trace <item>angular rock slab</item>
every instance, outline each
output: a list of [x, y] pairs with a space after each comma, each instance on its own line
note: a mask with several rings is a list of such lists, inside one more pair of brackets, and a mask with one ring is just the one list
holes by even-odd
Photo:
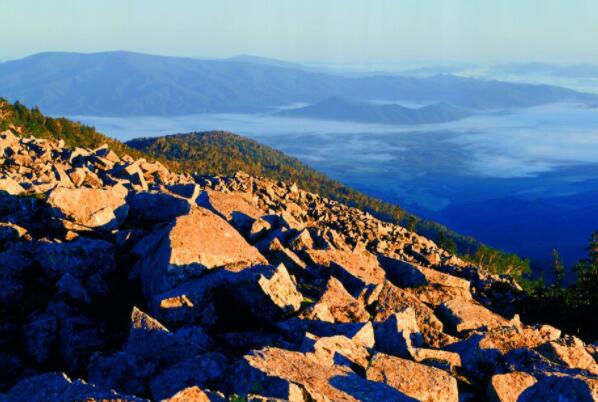
[[218, 323], [228, 325], [240, 324], [271, 323], [291, 313], [295, 312], [300, 308], [303, 297], [297, 290], [293, 280], [284, 266], [281, 264], [277, 266], [267, 265], [259, 265], [247, 268], [239, 272], [233, 272], [222, 270], [207, 274], [200, 278], [183, 284], [170, 291], [155, 297], [151, 304], [153, 313], [167, 322], [178, 323], [198, 322], [207, 327], [212, 326]]
[[95, 401], [116, 402], [143, 402], [146, 400], [137, 397], [121, 395], [113, 391], [101, 388], [94, 385], [88, 384], [81, 380], [72, 381], [63, 373], [46, 373], [24, 379], [11, 388], [6, 397], [6, 401], [15, 402], [36, 402], [59, 401], [87, 401], [91, 402]]
[[525, 390], [533, 385], [537, 382], [536, 378], [529, 374], [522, 372], [511, 372], [504, 374], [499, 374], [492, 376], [488, 390], [488, 397], [491, 401], [498, 402], [517, 402], [520, 396]]
[[368, 379], [383, 382], [405, 394], [419, 401], [434, 402], [457, 402], [459, 398], [456, 379], [452, 377], [444, 371], [436, 368], [431, 367], [404, 359], [379, 353], [372, 358], [371, 362], [366, 374]]
[[242, 363], [237, 368], [233, 390], [240, 395], [247, 395], [252, 386], [259, 388], [264, 396], [279, 398], [292, 401], [315, 401], [320, 402], [337, 401], [342, 402], [371, 401], [414, 401], [402, 393], [383, 383], [367, 380], [355, 374], [345, 366], [323, 364], [315, 355], [275, 348], [266, 348], [245, 356]]
[[139, 262], [137, 268], [141, 276], [143, 288], [146, 298], [162, 293], [191, 278], [198, 276], [205, 271], [217, 268], [225, 268], [229, 270], [241, 270], [250, 266], [268, 263], [266, 259], [253, 247], [247, 243], [239, 233], [223, 219], [206, 209], [199, 207], [193, 207], [189, 213], [179, 217], [164, 231], [157, 232], [152, 236], [161, 237], [157, 243], [155, 251]]
[[51, 192], [47, 201], [48, 205], [55, 209], [55, 214], [60, 218], [67, 218], [78, 224], [88, 228], [108, 230], [114, 229], [123, 221], [126, 216], [128, 208], [126, 205], [125, 198], [128, 192], [124, 186], [117, 185], [113, 187], [104, 189], [96, 188], [74, 188], [58, 187]]
[[480, 304], [472, 300], [454, 299], [442, 304], [439, 308], [439, 314], [448, 327], [458, 333], [483, 328], [491, 329], [507, 325], [508, 321], [504, 318], [486, 308]]

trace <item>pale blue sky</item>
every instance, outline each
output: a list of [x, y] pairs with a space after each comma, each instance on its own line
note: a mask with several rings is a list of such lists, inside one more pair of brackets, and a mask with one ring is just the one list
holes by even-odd
[[150, 53], [199, 57], [226, 57], [238, 54], [250, 54], [301, 61], [344, 62], [394, 62], [407, 60], [512, 61], [598, 62], [598, 0], [295, 0], [127, 0], [0, 0], [0, 23], [2, 39], [0, 47], [0, 60], [17, 58], [41, 51], [56, 50], [89, 52], [107, 50], [131, 50]]

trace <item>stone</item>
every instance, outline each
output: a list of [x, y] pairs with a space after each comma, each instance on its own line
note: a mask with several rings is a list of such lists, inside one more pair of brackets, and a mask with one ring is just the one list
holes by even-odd
[[116, 228], [123, 221], [126, 216], [128, 208], [125, 201], [127, 190], [121, 186], [115, 186], [109, 189], [87, 188], [74, 188], [58, 187], [51, 192], [47, 201], [48, 205], [54, 208], [54, 212], [58, 217], [69, 219], [82, 226], [95, 229], [111, 230]]
[[149, 298], [164, 292], [187, 280], [200, 275], [206, 271], [218, 268], [225, 268], [231, 270], [241, 270], [250, 266], [268, 263], [266, 259], [253, 247], [246, 242], [239, 233], [224, 220], [210, 211], [200, 207], [193, 207], [189, 213], [179, 217], [164, 230], [159, 232], [153, 252], [141, 259], [135, 268], [140, 274], [145, 296]]
[[330, 272], [334, 276], [353, 294], [360, 291], [364, 286], [372, 284], [374, 285], [382, 283], [385, 279], [385, 275], [376, 258], [366, 250], [356, 251], [322, 250], [304, 250], [310, 264], [315, 264], [330, 268]]
[[598, 400], [598, 380], [580, 376], [570, 376], [550, 375], [541, 378], [533, 385], [525, 389], [519, 397], [518, 402], [546, 401], [547, 402], [593, 402]]
[[81, 380], [72, 380], [63, 373], [47, 373], [29, 377], [24, 379], [11, 388], [7, 395], [7, 401], [14, 402], [35, 402], [58, 401], [86, 401], [91, 402], [95, 401], [110, 402], [142, 402], [146, 400], [140, 398], [119, 394], [114, 391], [107, 389], [103, 389], [91, 384], [88, 384]]
[[44, 313], [38, 313], [29, 317], [28, 323], [25, 328], [25, 345], [28, 357], [38, 366], [42, 366], [50, 362], [57, 352], [58, 342], [58, 323], [56, 317], [50, 314]]
[[[240, 311], [248, 313], [250, 317], [259, 322], [270, 323], [299, 310], [303, 297], [297, 290], [295, 284], [283, 264], [276, 265], [258, 266], [246, 269], [238, 273], [229, 275], [230, 279], [227, 280], [224, 289], [228, 296], [238, 307]], [[244, 289], [240, 293], [239, 289]]]
[[309, 310], [303, 315], [304, 318], [311, 319], [321, 306], [325, 305], [333, 318], [335, 322], [343, 323], [356, 322], [363, 322], [368, 321], [369, 315], [362, 301], [356, 299], [343, 287], [342, 283], [333, 277], [328, 280], [326, 288], [319, 300], [315, 305], [310, 306]]
[[470, 301], [459, 299], [454, 299], [442, 304], [439, 308], [439, 313], [441, 318], [448, 328], [458, 333], [483, 328], [491, 329], [503, 326], [507, 326], [508, 321], [499, 315], [492, 312], [480, 304], [472, 300]]
[[459, 397], [457, 387], [457, 381], [445, 371], [397, 357], [379, 353], [374, 355], [367, 370], [366, 375], [369, 380], [383, 382], [396, 389], [408, 396], [420, 401], [435, 402], [433, 401], [443, 402], [458, 401]]
[[375, 346], [377, 350], [386, 354], [404, 357], [412, 357], [413, 349], [421, 346], [423, 342], [417, 323], [414, 310], [408, 306], [406, 309], [392, 314], [383, 322], [376, 325], [375, 330], [375, 337], [376, 341]]
[[536, 378], [524, 372], [511, 372], [509, 373], [492, 375], [488, 389], [488, 397], [491, 401], [500, 402], [517, 402], [523, 392], [537, 382]]
[[13, 195], [14, 196], [24, 194], [25, 190], [20, 184], [13, 179], [9, 177], [0, 178], [0, 192], [4, 192], [9, 195]]
[[260, 393], [265, 396], [292, 401], [349, 401], [354, 402], [362, 400], [406, 401], [411, 400], [403, 394], [379, 382], [369, 381], [358, 376], [345, 366], [322, 364], [315, 355], [275, 348], [265, 348], [245, 356], [232, 375], [235, 380], [230, 390], [241, 396], [249, 394], [252, 387], [260, 389]]
[[187, 199], [165, 193], [159, 192], [135, 192], [128, 196], [127, 200], [129, 211], [127, 219], [134, 224], [150, 224], [170, 221], [182, 215], [188, 214], [191, 208], [190, 204]]
[[153, 311], [168, 322], [176, 323], [196, 320], [205, 326], [212, 326], [218, 323], [222, 325], [239, 325], [243, 323], [250, 325], [257, 323], [270, 323], [299, 310], [303, 297], [297, 290], [293, 281], [284, 266], [259, 265], [248, 268], [239, 272], [221, 271], [215, 273], [184, 284], [164, 294], [158, 296], [153, 303]]
[[370, 353], [364, 345], [357, 342], [342, 335], [338, 335], [334, 336], [317, 338], [308, 333], [303, 345], [301, 351], [313, 353], [320, 363], [332, 366], [335, 365], [346, 365], [351, 368], [358, 367], [365, 370], [369, 364]]
[[199, 387], [195, 386], [191, 386], [182, 390], [178, 392], [174, 395], [166, 399], [164, 399], [160, 402], [210, 402], [210, 398]]
[[572, 336], [568, 336], [563, 338], [549, 342], [538, 348], [538, 351], [551, 360], [560, 364], [562, 364], [570, 368], [575, 368], [585, 370], [594, 375], [598, 376], [598, 365], [592, 355], [588, 353], [583, 343], [579, 338]]
[[222, 354], [209, 354], [196, 356], [182, 361], [168, 368], [157, 375], [151, 380], [150, 385], [151, 393], [154, 400], [159, 400], [171, 397], [181, 390], [191, 386], [198, 386], [203, 388], [223, 374], [227, 366], [227, 360]]
[[436, 347], [442, 346], [450, 340], [448, 336], [442, 332], [444, 328], [442, 322], [435, 316], [434, 311], [406, 290], [398, 288], [387, 281], [384, 284], [377, 298], [375, 321], [378, 322], [386, 320], [389, 316], [396, 312], [404, 310], [406, 308], [412, 308], [415, 314], [416, 320], [424, 341], [428, 345]]
[[197, 204], [205, 208], [212, 210], [231, 223], [235, 219], [235, 215], [243, 215], [250, 222], [259, 219], [265, 213], [254, 205], [250, 194], [242, 192], [224, 193], [218, 191], [204, 190], [199, 196], [197, 200]]
[[449, 287], [454, 287], [468, 290], [470, 286], [469, 281], [429, 268], [424, 267], [404, 261], [383, 256], [379, 258], [381, 266], [385, 269], [389, 280], [399, 287], [416, 287], [434, 284]]
[[17, 240], [23, 237], [27, 236], [27, 230], [20, 226], [13, 223], [7, 222], [0, 222], [0, 242], [11, 241]]
[[553, 341], [560, 337], [560, 331], [548, 325], [544, 325], [536, 327], [524, 326], [520, 324], [518, 325], [511, 325], [492, 329], [483, 334], [483, 337], [479, 343], [479, 349], [495, 349], [504, 354], [512, 350], [519, 348], [534, 348], [546, 342]]

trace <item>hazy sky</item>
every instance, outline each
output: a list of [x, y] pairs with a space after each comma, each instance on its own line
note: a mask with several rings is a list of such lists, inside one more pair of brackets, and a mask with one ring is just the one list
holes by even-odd
[[56, 50], [91, 52], [105, 50], [131, 50], [158, 54], [181, 55], [196, 57], [224, 57], [240, 54], [250, 54], [302, 61], [343, 62], [394, 62], [408, 60], [496, 61], [501, 60], [575, 62], [598, 62], [598, 0], [295, 0], [23, 0], [0, 0], [0, 26], [2, 30], [0, 60], [12, 59], [43, 51]]

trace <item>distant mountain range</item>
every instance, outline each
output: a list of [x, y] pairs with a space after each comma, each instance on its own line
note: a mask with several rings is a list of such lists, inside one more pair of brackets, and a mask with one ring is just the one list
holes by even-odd
[[287, 117], [300, 117], [314, 119], [361, 122], [368, 123], [407, 125], [440, 123], [458, 120], [470, 116], [471, 112], [459, 107], [444, 103], [439, 103], [419, 108], [409, 108], [395, 104], [378, 104], [339, 97], [333, 97], [308, 106], [279, 112], [275, 115]]
[[421, 78], [392, 75], [376, 75], [352, 77], [317, 71], [284, 62], [247, 56], [228, 59], [199, 59], [158, 56], [127, 52], [108, 52], [87, 54], [54, 52], [40, 54], [0, 64], [0, 92], [11, 101], [19, 100], [29, 106], [38, 105], [50, 114], [112, 116], [155, 115], [168, 116], [213, 112], [246, 112], [269, 111], [276, 107], [296, 102], [313, 103], [327, 98], [340, 96], [360, 100], [373, 99], [390, 101], [445, 102], [456, 106], [481, 110], [532, 106], [568, 100], [585, 103], [598, 103], [598, 97], [555, 86], [519, 84], [442, 75]]

